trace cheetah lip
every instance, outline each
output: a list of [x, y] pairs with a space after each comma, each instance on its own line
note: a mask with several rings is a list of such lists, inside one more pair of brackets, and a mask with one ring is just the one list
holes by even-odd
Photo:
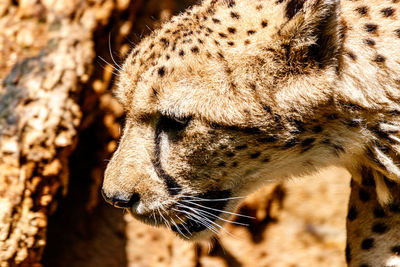
[[[218, 218], [221, 214], [226, 206], [229, 200], [225, 199], [231, 197], [231, 192], [228, 190], [224, 190], [222, 191], [209, 191], [203, 194], [196, 195], [181, 199], [178, 203], [179, 203], [179, 210], [184, 214], [186, 218], [186, 222], [172, 226], [171, 230], [177, 233], [181, 233], [188, 234], [197, 233], [205, 230], [208, 228], [207, 225], [213, 225]], [[216, 228], [215, 225], [211, 227]]]

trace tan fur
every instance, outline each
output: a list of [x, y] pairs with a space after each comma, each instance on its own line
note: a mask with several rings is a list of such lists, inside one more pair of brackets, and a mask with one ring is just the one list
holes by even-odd
[[[208, 0], [172, 20], [144, 40], [130, 53], [121, 70], [116, 96], [125, 107], [127, 119], [121, 142], [106, 170], [103, 192], [110, 199], [117, 196], [127, 199], [135, 193], [140, 194], [140, 201], [130, 208], [133, 215], [149, 223], [158, 224], [150, 216], [159, 217], [158, 209], [165, 210], [161, 213], [172, 225], [177, 215], [186, 218], [187, 214], [178, 213], [176, 204], [186, 195], [197, 196], [208, 192], [229, 191], [231, 197], [247, 195], [263, 184], [312, 173], [330, 165], [342, 166], [348, 169], [356, 181], [362, 182], [362, 169], [368, 168], [373, 173], [379, 202], [385, 205], [397, 197], [390, 193], [385, 180], [399, 182], [400, 116], [400, 2], [396, 0], [387, 1], [361, 0], [356, 1], [318, 0]], [[182, 130], [162, 129], [158, 138], [160, 154], [156, 156], [156, 130], [165, 121], [189, 121]], [[179, 194], [170, 195], [165, 180], [165, 173], [181, 187]], [[238, 200], [228, 200], [224, 209], [229, 212], [237, 206]], [[207, 231], [191, 234], [191, 239], [207, 236]], [[228, 214], [220, 214], [223, 220]]]

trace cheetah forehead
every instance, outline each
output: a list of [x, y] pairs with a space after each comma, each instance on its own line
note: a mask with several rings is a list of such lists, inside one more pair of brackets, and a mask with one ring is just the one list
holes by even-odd
[[[291, 39], [284, 30], [287, 24], [293, 23], [292, 28], [299, 28], [298, 24], [304, 24], [304, 20], [295, 20], [296, 16], [307, 17], [307, 10], [313, 10], [315, 3], [324, 2], [331, 3], [336, 1], [331, 0], [319, 1], [314, 0], [302, 1], [254, 1], [250, 0], [222, 1], [209, 0], [174, 18], [141, 42], [129, 55], [124, 64], [119, 79], [116, 95], [130, 113], [139, 115], [160, 112], [170, 112], [180, 116], [187, 116], [191, 112], [221, 122], [239, 124], [247, 119], [249, 113], [258, 116], [257, 112], [263, 108], [255, 92], [259, 83], [265, 91], [274, 85], [268, 83], [281, 69], [280, 55], [286, 53], [284, 42]], [[311, 43], [316, 41], [312, 38], [305, 38], [297, 42]], [[284, 80], [290, 80], [289, 76], [282, 75]]]

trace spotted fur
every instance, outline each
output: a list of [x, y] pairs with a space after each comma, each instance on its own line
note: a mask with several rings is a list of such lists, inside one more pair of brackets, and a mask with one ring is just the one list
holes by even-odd
[[[125, 108], [127, 118], [120, 144], [106, 170], [103, 191], [104, 196], [117, 207], [128, 207], [134, 216], [152, 224], [165, 224], [183, 237], [194, 240], [218, 231], [220, 222], [228, 220], [229, 214], [238, 204], [237, 196], [247, 195], [263, 184], [312, 173], [326, 166], [335, 165], [346, 167], [353, 176], [352, 197], [349, 204], [348, 225], [349, 236], [346, 257], [349, 264], [355, 266], [380, 266], [384, 263], [367, 253], [377, 248], [383, 260], [395, 262], [400, 250], [400, 238], [393, 228], [393, 218], [400, 210], [399, 194], [396, 190], [400, 180], [400, 19], [400, 0], [376, 1], [370, 0], [207, 0], [201, 4], [174, 18], [141, 42], [128, 56], [121, 68], [116, 96]], [[391, 248], [382, 247], [389, 234], [394, 241], [389, 244]]]

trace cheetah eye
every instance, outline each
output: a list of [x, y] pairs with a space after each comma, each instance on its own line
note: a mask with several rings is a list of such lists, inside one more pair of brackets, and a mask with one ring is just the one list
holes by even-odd
[[160, 128], [164, 131], [167, 132], [178, 132], [184, 130], [189, 123], [191, 119], [191, 117], [179, 117], [162, 115], [161, 116], [158, 123]]

